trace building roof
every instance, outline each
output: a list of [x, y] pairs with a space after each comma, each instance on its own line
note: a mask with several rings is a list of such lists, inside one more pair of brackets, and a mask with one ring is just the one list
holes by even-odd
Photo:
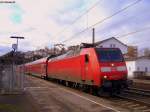
[[119, 40], [114, 37], [113, 37], [100, 41], [99, 41], [94, 44], [98, 45], [101, 44], [105, 42], [113, 39], [117, 41], [121, 44], [127, 47], [128, 47], [128, 46]]

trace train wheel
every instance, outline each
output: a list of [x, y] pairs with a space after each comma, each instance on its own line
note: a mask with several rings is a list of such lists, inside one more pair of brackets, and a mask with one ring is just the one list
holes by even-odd
[[66, 86], [66, 81], [64, 79], [62, 82], [62, 85]]
[[47, 78], [48, 77], [44, 76], [44, 80], [47, 80]]
[[92, 94], [96, 96], [98, 96], [98, 88], [94, 86], [90, 86], [90, 90], [91, 94]]
[[98, 96], [104, 96], [102, 97], [109, 96], [110, 96], [110, 93], [105, 91], [103, 88], [99, 88], [97, 92]]
[[44, 77], [45, 76], [41, 75], [41, 79], [44, 79]]
[[116, 95], [114, 94], [118, 94], [118, 90], [112, 88], [109, 93], [110, 94], [108, 95], [112, 97]]
[[79, 90], [83, 91], [83, 87], [84, 85], [83, 84], [79, 84]]
[[73, 83], [72, 82], [68, 82], [68, 86], [71, 87], [73, 87]]
[[65, 86], [69, 87], [67, 86], [69, 86], [68, 81], [65, 81]]
[[89, 89], [88, 85], [82, 84], [81, 89], [83, 92], [89, 93]]

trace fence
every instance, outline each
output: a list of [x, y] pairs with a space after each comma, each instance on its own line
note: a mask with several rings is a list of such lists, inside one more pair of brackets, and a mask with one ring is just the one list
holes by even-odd
[[11, 94], [22, 93], [24, 88], [24, 72], [22, 68], [20, 71], [16, 71], [16, 66], [14, 65], [3, 65], [3, 69], [1, 69], [0, 76], [0, 84], [1, 94]]
[[141, 79], [145, 79], [150, 80], [150, 73], [148, 72], [136, 71], [134, 73], [134, 78]]

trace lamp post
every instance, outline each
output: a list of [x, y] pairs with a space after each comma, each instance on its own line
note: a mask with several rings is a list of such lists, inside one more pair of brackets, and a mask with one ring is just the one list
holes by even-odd
[[93, 28], [92, 31], [92, 42], [94, 48], [95, 46], [95, 28]]
[[18, 39], [24, 39], [24, 37], [15, 36], [11, 36], [10, 38], [14, 38], [17, 39], [17, 46], [15, 50], [17, 51], [18, 49]]
[[18, 48], [18, 39], [24, 39], [24, 37], [14, 36], [9, 37], [12, 38], [17, 39], [17, 43], [12, 45], [12, 47], [14, 50], [12, 54], [12, 73], [10, 83], [11, 81], [10, 87], [10, 91], [13, 91], [14, 88], [16, 83], [15, 73], [14, 68], [15, 70], [14, 66], [15, 68], [15, 52], [17, 52]]

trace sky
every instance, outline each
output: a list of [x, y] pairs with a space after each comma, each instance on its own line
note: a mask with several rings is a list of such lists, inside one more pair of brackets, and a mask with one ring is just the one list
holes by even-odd
[[[134, 2], [139, 0], [78, 0], [15, 0], [15, 3], [0, 3], [0, 56], [12, 50], [12, 44], [16, 43], [16, 40], [9, 37], [14, 36], [22, 36], [26, 38], [23, 40], [19, 40], [19, 50], [24, 51], [34, 50], [46, 47], [52, 48], [54, 44], [61, 43], [71, 37], [72, 38], [64, 43], [66, 46], [79, 44], [82, 42], [92, 42], [92, 29], [89, 27], [98, 22], [112, 15], [116, 12], [126, 7]], [[140, 48], [146, 47], [150, 48], [149, 39], [150, 29], [145, 30], [141, 32], [128, 36], [122, 37], [122, 35], [142, 29], [150, 27], [150, 0], [142, 0], [131, 7], [120, 13], [94, 26], [95, 30], [95, 35], [96, 41], [100, 41], [114, 36], [124, 43], [128, 45], [138, 46]], [[79, 35], [76, 35], [77, 33], [82, 31], [87, 28], [89, 29]]]

